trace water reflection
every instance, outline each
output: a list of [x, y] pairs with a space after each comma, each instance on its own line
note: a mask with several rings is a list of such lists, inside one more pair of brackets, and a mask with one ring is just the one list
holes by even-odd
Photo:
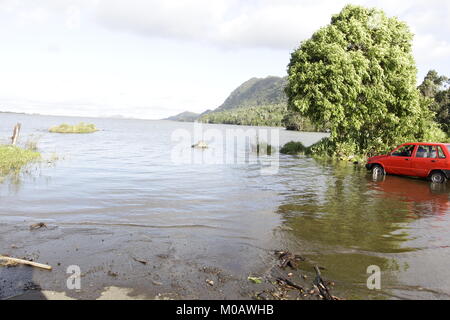
[[407, 211], [410, 218], [416, 218], [427, 215], [446, 215], [449, 211], [449, 192], [447, 184], [436, 184], [421, 180], [415, 179], [392, 176], [388, 176], [373, 185], [373, 189], [379, 192], [378, 196], [382, 198], [387, 198], [404, 203]]
[[[346, 296], [358, 298], [365, 297], [375, 298], [392, 296], [392, 292], [385, 290], [378, 292], [369, 291], [366, 287], [367, 275], [367, 266], [378, 265], [383, 271], [384, 289], [402, 286], [398, 279], [398, 274], [409, 271], [409, 264], [398, 258], [418, 250], [417, 242], [421, 243], [421, 233], [410, 227], [411, 223], [425, 217], [446, 215], [449, 211], [448, 200], [449, 192], [447, 186], [431, 184], [425, 181], [387, 175], [382, 181], [373, 181], [372, 176], [361, 168], [328, 162], [319, 162], [325, 176], [324, 185], [314, 194], [304, 195], [301, 189], [288, 197], [279, 207], [278, 212], [283, 216], [286, 225], [292, 229], [288, 243], [298, 251], [303, 251], [308, 248], [309, 258], [316, 263], [328, 266], [327, 276], [338, 281]], [[417, 245], [411, 246], [411, 242]]]
[[286, 218], [289, 225], [303, 239], [316, 243], [321, 247], [340, 246], [374, 252], [401, 252], [407, 250], [400, 245], [409, 238], [406, 232], [399, 233], [399, 224], [407, 222], [410, 218], [406, 213], [408, 209], [407, 203], [401, 202], [392, 197], [382, 197], [375, 183], [371, 181], [360, 170], [346, 166], [328, 166], [323, 168], [327, 171], [325, 184], [326, 188], [325, 194], [308, 195], [305, 199], [301, 193], [290, 196], [286, 202], [279, 207], [279, 212]]

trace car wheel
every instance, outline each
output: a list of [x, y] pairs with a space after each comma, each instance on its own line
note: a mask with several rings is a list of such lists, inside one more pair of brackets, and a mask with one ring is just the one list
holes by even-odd
[[385, 172], [383, 167], [379, 165], [374, 165], [372, 169], [372, 180], [375, 182], [380, 182], [384, 180], [385, 178]]
[[385, 172], [382, 166], [378, 165], [374, 165], [372, 169], [373, 178], [377, 178], [382, 177], [385, 175]]
[[441, 172], [437, 171], [435, 172], [433, 172], [430, 177], [431, 182], [439, 184], [442, 184], [446, 182], [447, 180], [446, 176]]

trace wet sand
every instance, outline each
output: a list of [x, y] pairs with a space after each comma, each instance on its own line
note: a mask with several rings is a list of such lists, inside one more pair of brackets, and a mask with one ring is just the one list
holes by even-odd
[[[209, 256], [198, 243], [186, 243], [180, 248], [180, 243], [171, 241], [168, 237], [151, 236], [146, 228], [133, 227], [63, 226], [52, 225], [36, 230], [30, 230], [30, 224], [24, 221], [16, 224], [0, 224], [0, 252], [6, 255], [28, 259], [53, 266], [52, 272], [26, 266], [0, 267], [0, 299], [46, 299], [50, 300], [71, 299], [235, 299], [255, 299], [257, 294], [266, 290], [270, 291], [276, 287], [270, 282], [278, 262], [271, 250], [246, 246], [242, 246], [239, 256], [245, 255], [245, 251], [249, 251], [249, 257], [259, 257], [254, 261], [229, 261], [213, 255]], [[66, 269], [73, 264], [81, 268], [81, 290], [68, 290], [67, 285], [68, 274]], [[263, 283], [256, 284], [249, 281], [247, 276], [256, 276], [263, 278]], [[295, 281], [302, 281], [299, 272]], [[286, 274], [291, 271], [278, 271]]]
[[[122, 300], [173, 299], [177, 300], [192, 299], [239, 300], [262, 299], [266, 300], [281, 299], [323, 299], [313, 284], [314, 274], [293, 268], [282, 268], [273, 249], [266, 249], [243, 245], [238, 256], [242, 257], [247, 250], [252, 261], [234, 261], [204, 254], [185, 254], [192, 245], [185, 242], [182, 249], [165, 237], [149, 237], [147, 229], [136, 227], [129, 228], [119, 227], [113, 228], [86, 226], [82, 227], [49, 225], [37, 230], [31, 230], [26, 222], [15, 224], [0, 224], [1, 239], [0, 252], [13, 257], [17, 257], [51, 265], [53, 270], [47, 271], [27, 266], [0, 266], [0, 299], [29, 300], [71, 300], [75, 299]], [[70, 276], [67, 272], [67, 268], [73, 265], [79, 266], [81, 270], [81, 289], [68, 289], [67, 282]], [[288, 279], [306, 290], [302, 291], [279, 283], [279, 279]], [[248, 280], [249, 276], [260, 278], [262, 283], [254, 283]], [[192, 249], [197, 253], [207, 250], [193, 244]], [[302, 262], [306, 268], [313, 269], [307, 262]]]

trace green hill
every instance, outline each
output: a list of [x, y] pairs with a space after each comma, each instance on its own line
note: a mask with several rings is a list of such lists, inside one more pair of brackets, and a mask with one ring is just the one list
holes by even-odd
[[185, 122], [194, 122], [200, 115], [200, 114], [192, 112], [186, 111], [174, 116], [163, 119], [163, 120], [167, 120]]
[[284, 118], [287, 113], [287, 98], [284, 92], [284, 88], [286, 84], [287, 78], [271, 76], [264, 78], [253, 78], [245, 82], [233, 91], [221, 106], [214, 110], [203, 114], [196, 121], [207, 123], [246, 125], [255, 126], [284, 126]]
[[[216, 114], [223, 111], [228, 111], [235, 109], [264, 106], [262, 107], [286, 105], [287, 98], [284, 92], [284, 88], [286, 84], [287, 78], [269, 76], [265, 78], [253, 78], [245, 82], [233, 91], [221, 106], [214, 110], [208, 110], [200, 114], [187, 111], [163, 120], [167, 120], [189, 122], [200, 120], [205, 117], [212, 114]], [[251, 112], [254, 112], [255, 108], [251, 108]], [[218, 117], [214, 117], [214, 119], [218, 119]]]
[[253, 78], [243, 83], [230, 94], [223, 104], [213, 111], [208, 110], [199, 115], [194, 113], [186, 112], [173, 117], [167, 118], [167, 120], [184, 121], [197, 121], [205, 123], [245, 125], [254, 126], [263, 126], [286, 127], [291, 130], [315, 131], [315, 128], [306, 120], [297, 115], [287, 111], [287, 98], [284, 89], [287, 82], [287, 77], [280, 77], [270, 76], [265, 78]]
[[232, 92], [230, 95], [220, 107], [215, 110], [215, 112], [220, 111], [227, 110], [235, 108], [250, 107], [271, 105], [286, 104], [287, 98], [284, 92], [284, 87], [286, 86], [287, 78], [283, 78], [271, 76], [264, 78], [253, 78], [245, 82]]

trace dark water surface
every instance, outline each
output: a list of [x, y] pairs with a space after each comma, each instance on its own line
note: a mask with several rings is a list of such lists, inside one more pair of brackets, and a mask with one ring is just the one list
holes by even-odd
[[[0, 114], [0, 138], [5, 141], [10, 136], [15, 123], [22, 122], [22, 143], [31, 135], [39, 138], [38, 148], [48, 160], [55, 152], [60, 159], [50, 165], [42, 165], [23, 176], [19, 182], [11, 183], [7, 181], [0, 185], [0, 253], [27, 254], [36, 249], [41, 259], [78, 265], [92, 274], [99, 272], [92, 261], [100, 265], [122, 270], [125, 255], [144, 257], [149, 260], [168, 259], [159, 263], [158, 279], [176, 282], [164, 272], [175, 274], [187, 266], [213, 265], [245, 280], [248, 275], [264, 271], [270, 250], [285, 249], [300, 253], [310, 261], [302, 266], [307, 273], [315, 263], [325, 267], [324, 276], [336, 283], [336, 294], [348, 298], [434, 298], [446, 299], [450, 298], [450, 230], [449, 187], [432, 185], [426, 181], [389, 176], [383, 181], [374, 182], [363, 168], [319, 161], [304, 157], [293, 157], [275, 154], [261, 158], [277, 164], [276, 174], [261, 174], [261, 165], [257, 163], [212, 164], [210, 160], [221, 156], [222, 144], [214, 140], [207, 151], [191, 150], [189, 142], [180, 147], [195, 157], [208, 158], [210, 162], [177, 164], [173, 162], [173, 151], [180, 143], [172, 140], [173, 131], [182, 129], [193, 133], [193, 124], [159, 121], [108, 119], [88, 119]], [[86, 135], [64, 135], [47, 133], [48, 127], [65, 122], [72, 123], [83, 120], [95, 123], [102, 131]], [[308, 145], [320, 140], [324, 135], [279, 131], [281, 145], [294, 139]], [[138, 287], [147, 271], [143, 266], [130, 266], [133, 275], [115, 280], [117, 285]], [[382, 272], [382, 291], [367, 290], [367, 268], [372, 265], [379, 266]], [[44, 222], [49, 225], [49, 230], [29, 235], [28, 226], [36, 222]], [[221, 132], [238, 128], [233, 126], [205, 125], [203, 129], [217, 129]], [[184, 297], [203, 297], [195, 292], [185, 289]], [[106, 277], [94, 286], [108, 286], [112, 280]], [[238, 147], [236, 153], [239, 160], [249, 155]], [[63, 285], [53, 283], [55, 288], [64, 289]], [[101, 249], [106, 240], [108, 247]], [[19, 248], [17, 253], [10, 246]]]

